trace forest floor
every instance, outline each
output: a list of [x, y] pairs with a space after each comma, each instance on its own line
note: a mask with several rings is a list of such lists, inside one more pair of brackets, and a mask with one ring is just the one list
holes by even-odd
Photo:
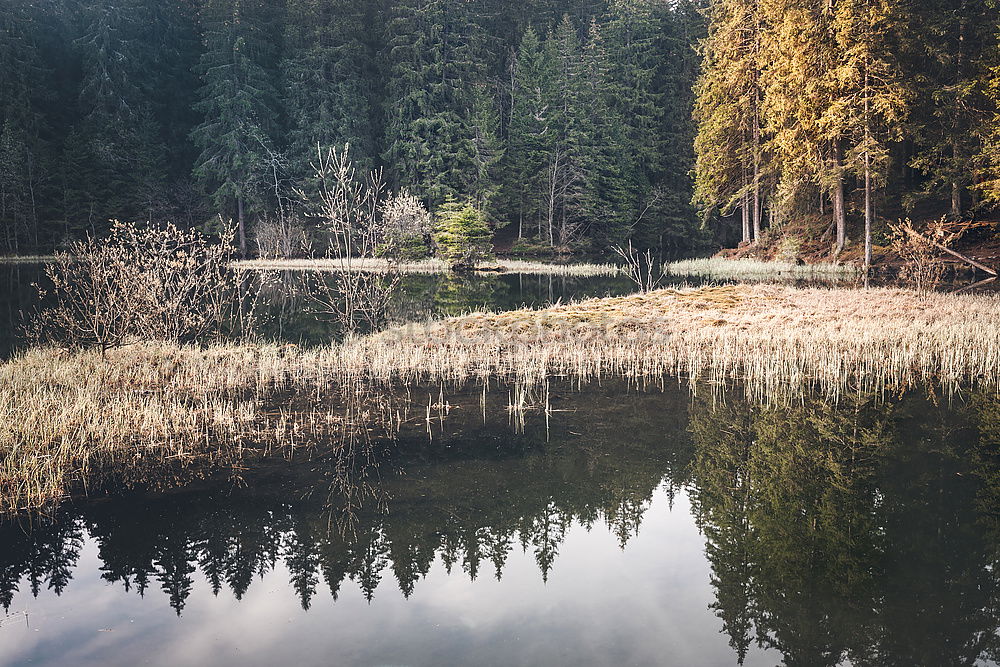
[[[853, 235], [849, 234], [848, 245], [838, 256], [834, 251], [834, 239], [827, 220], [813, 217], [787, 222], [779, 231], [762, 233], [760, 243], [724, 249], [715, 254], [718, 258], [787, 262], [805, 264], [827, 264], [832, 262], [860, 265], [863, 261], [863, 246], [856, 229]], [[975, 223], [974, 227], [953, 245], [953, 249], [987, 266], [1000, 268], [1000, 220], [982, 220]], [[886, 220], [882, 220], [873, 247], [873, 267], [897, 270], [904, 261], [892, 247], [888, 239]], [[968, 265], [953, 257], [943, 255], [941, 259], [949, 271], [957, 275], [972, 275], [976, 272]]]
[[460, 317], [396, 327], [380, 333], [314, 348], [262, 343], [219, 344], [206, 347], [143, 342], [107, 352], [40, 348], [26, 350], [0, 365], [0, 512], [47, 507], [81, 488], [96, 493], [134, 484], [169, 485], [200, 476], [204, 470], [237, 469], [276, 452], [289, 457], [388, 434], [408, 420], [430, 418], [432, 406], [410, 402], [410, 389], [430, 385], [444, 406], [448, 389], [497, 382], [511, 385], [511, 410], [522, 408], [551, 377], [570, 378], [581, 384], [609, 377], [624, 377], [641, 387], [681, 381], [723, 387], [733, 382], [755, 400], [775, 401], [809, 392], [835, 397], [846, 391], [885, 392], [926, 385], [947, 392], [972, 385], [994, 390], [1000, 387], [1000, 296], [925, 293], [896, 289], [828, 289], [746, 284], [661, 290], [624, 297], [591, 299], [544, 309], [473, 313]]

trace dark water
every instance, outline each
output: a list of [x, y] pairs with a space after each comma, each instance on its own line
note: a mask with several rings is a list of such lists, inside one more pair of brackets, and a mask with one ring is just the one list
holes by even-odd
[[[507, 310], [522, 307], [542, 307], [575, 299], [626, 294], [634, 291], [632, 284], [622, 277], [579, 277], [497, 274], [460, 275], [404, 275], [398, 291], [390, 304], [389, 315], [394, 322], [419, 321], [431, 316], [452, 316], [483, 308]], [[256, 332], [265, 339], [300, 344], [325, 344], [338, 336], [337, 324], [324, 312], [318, 281], [324, 280], [332, 285], [334, 280], [322, 273], [302, 272], [270, 274], [262, 290], [252, 277], [247, 289], [261, 294], [256, 307]], [[22, 330], [24, 321], [40, 304], [34, 284], [47, 284], [42, 264], [0, 263], [0, 359], [24, 344]]]
[[523, 434], [511, 429], [499, 395], [490, 397], [485, 421], [475, 392], [450, 396], [451, 414], [427, 433], [406, 433], [398, 444], [372, 454], [376, 471], [348, 486], [353, 499], [331, 490], [329, 462], [321, 455], [276, 463], [243, 479], [206, 481], [197, 488], [70, 505], [57, 520], [0, 528], [0, 602], [8, 614], [0, 629], [0, 664], [79, 665], [274, 665], [957, 665], [994, 664], [1000, 650], [1000, 400], [974, 393], [948, 405], [914, 392], [886, 403], [852, 397], [835, 406], [821, 401], [767, 408], [676, 388], [642, 394], [607, 386], [553, 392], [550, 415], [530, 414]]
[[26, 313], [32, 312], [39, 304], [38, 291], [34, 285], [44, 281], [43, 265], [34, 263], [10, 263], [0, 262], [0, 359], [4, 358], [15, 347], [22, 344], [22, 327]]

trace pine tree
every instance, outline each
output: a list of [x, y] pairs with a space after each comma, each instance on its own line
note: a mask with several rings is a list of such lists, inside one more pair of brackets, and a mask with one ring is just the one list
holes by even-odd
[[373, 69], [374, 54], [364, 38], [369, 29], [366, 3], [359, 0], [289, 0], [286, 7], [283, 57], [281, 61], [282, 103], [288, 122], [288, 158], [291, 174], [296, 182], [307, 180], [313, 172], [309, 164], [316, 159], [317, 147], [325, 148], [349, 144], [353, 160], [360, 169], [367, 170], [374, 168], [376, 144], [372, 105], [373, 91], [371, 81], [376, 78]]
[[196, 107], [204, 116], [204, 120], [191, 134], [200, 151], [194, 171], [195, 176], [209, 192], [216, 206], [222, 211], [236, 209], [240, 249], [246, 254], [246, 215], [249, 207], [262, 207], [264, 194], [260, 182], [274, 156], [273, 132], [276, 128], [276, 96], [274, 87], [273, 14], [266, 0], [206, 0], [202, 10], [203, 39], [205, 51], [199, 63], [203, 84]]
[[762, 148], [761, 123], [761, 47], [763, 32], [758, 5], [747, 0], [719, 0], [710, 10], [709, 34], [704, 43], [704, 67], [696, 87], [695, 117], [698, 123], [698, 133], [695, 141], [696, 157], [695, 169], [696, 177], [695, 200], [704, 210], [718, 209], [724, 215], [738, 205], [742, 214], [743, 242], [751, 242], [760, 229]]
[[469, 192], [468, 174], [477, 173], [475, 138], [476, 132], [471, 123], [477, 85], [484, 83], [481, 52], [483, 41], [479, 26], [472, 20], [475, 4], [461, 0], [406, 0], [393, 5], [388, 23], [386, 44], [389, 73], [386, 88], [385, 110], [387, 118], [384, 159], [397, 187], [408, 189], [433, 208], [451, 196], [480, 198], [479, 193]]

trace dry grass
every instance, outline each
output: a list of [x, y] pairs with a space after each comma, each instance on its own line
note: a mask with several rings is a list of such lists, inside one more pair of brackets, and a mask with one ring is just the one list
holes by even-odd
[[52, 262], [56, 257], [52, 255], [27, 255], [5, 256], [0, 255], [0, 264], [41, 263], [45, 263]]
[[787, 280], [812, 280], [831, 281], [852, 280], [859, 275], [858, 267], [851, 264], [818, 263], [801, 265], [789, 262], [773, 261], [764, 261], [752, 259], [730, 259], [715, 257], [711, 258], [686, 260], [667, 264], [664, 268], [669, 275], [725, 280], [764, 281]]
[[755, 285], [739, 285], [679, 290], [667, 289], [628, 297], [596, 299], [541, 310], [482, 313], [395, 328], [375, 335], [314, 349], [274, 345], [198, 347], [149, 344], [101, 353], [42, 349], [28, 351], [0, 365], [0, 509], [41, 506], [114, 470], [153, 468], [194, 460], [239, 460], [247, 455], [336, 440], [354, 429], [403, 419], [389, 397], [402, 385], [500, 380], [534, 384], [553, 376], [569, 376], [582, 382], [614, 375], [654, 386], [674, 378], [722, 383], [737, 379], [757, 399], [813, 390], [833, 397], [844, 391], [882, 392], [931, 383], [950, 391], [969, 384], [996, 390], [1000, 387], [1000, 299], [992, 296], [925, 294], [896, 289], [858, 291]]
[[[428, 259], [419, 261], [391, 263], [387, 260], [379, 258], [352, 258], [348, 267], [348, 260], [338, 259], [247, 260], [236, 262], [232, 265], [238, 270], [285, 271], [340, 271], [348, 269], [353, 271], [377, 273], [390, 272], [435, 274], [446, 273], [450, 270], [448, 263], [438, 259]], [[476, 269], [481, 271], [514, 273], [519, 274], [571, 276], [612, 276], [621, 273], [620, 268], [611, 264], [560, 264], [524, 261], [520, 260], [494, 260]]]

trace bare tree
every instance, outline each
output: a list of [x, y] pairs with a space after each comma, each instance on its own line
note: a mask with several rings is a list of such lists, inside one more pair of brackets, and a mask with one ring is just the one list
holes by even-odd
[[384, 258], [388, 264], [385, 270], [378, 273], [364, 272], [358, 259], [374, 259], [387, 236], [383, 223], [388, 192], [381, 169], [359, 174], [350, 159], [349, 145], [342, 148], [318, 149], [316, 162], [312, 164], [318, 185], [316, 193], [299, 192], [300, 197], [311, 214], [319, 218], [330, 237], [329, 258], [334, 259], [335, 283], [332, 287], [323, 282], [324, 287], [317, 298], [322, 308], [337, 321], [348, 336], [363, 330], [376, 330], [384, 324], [390, 299], [401, 281], [396, 259], [391, 253]]
[[622, 258], [624, 262], [623, 271], [628, 278], [633, 281], [641, 292], [648, 292], [658, 288], [661, 284], [666, 274], [665, 268], [654, 258], [650, 249], [643, 252], [633, 248], [631, 241], [626, 248], [616, 245], [612, 247], [613, 251]]

